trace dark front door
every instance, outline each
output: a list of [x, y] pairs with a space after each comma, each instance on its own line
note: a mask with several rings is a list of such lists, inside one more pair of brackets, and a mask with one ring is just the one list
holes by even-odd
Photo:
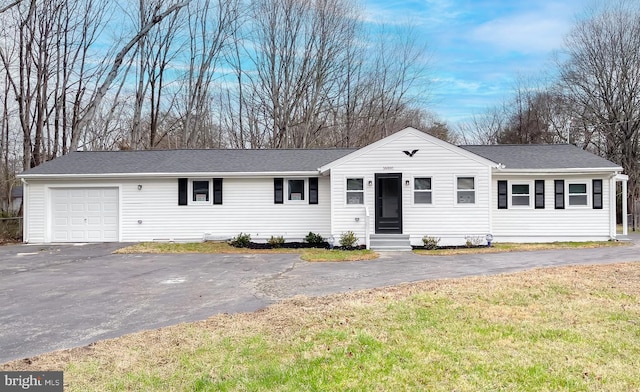
[[375, 174], [375, 184], [376, 182], [375, 195], [376, 200], [375, 213], [376, 218], [375, 223], [375, 229], [376, 233], [385, 233], [402, 234], [402, 173], [390, 173], [388, 174]]

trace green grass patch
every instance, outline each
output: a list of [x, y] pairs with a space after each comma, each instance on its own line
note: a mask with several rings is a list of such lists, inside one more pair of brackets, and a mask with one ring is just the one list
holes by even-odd
[[564, 242], [542, 243], [493, 243], [491, 247], [464, 248], [446, 249], [422, 250], [414, 250], [414, 253], [425, 255], [448, 255], [471, 254], [498, 253], [506, 252], [529, 251], [563, 249], [592, 248], [626, 246], [630, 245], [630, 242], [607, 241], [589, 241], [585, 242]]
[[89, 347], [63, 351], [3, 365], [2, 370], [65, 370], [65, 391], [174, 390], [215, 391], [351, 391], [385, 390], [472, 391], [627, 391], [640, 389], [640, 262], [594, 266], [550, 268], [499, 276], [425, 282], [317, 298], [296, 297], [255, 313], [215, 316], [205, 321], [138, 333], [98, 343]]
[[306, 249], [302, 251], [301, 258], [304, 260], [312, 262], [350, 261], [367, 260], [378, 258], [378, 254], [370, 250], [344, 250], [330, 249], [332, 250], [324, 249]]
[[159, 242], [145, 242], [136, 244], [119, 249], [114, 252], [120, 254], [151, 253], [161, 254], [164, 253], [210, 253], [233, 254], [262, 253], [300, 253], [300, 250], [294, 249], [264, 249], [258, 250], [246, 248], [240, 248], [234, 247], [223, 241], [204, 241], [206, 242], [183, 243], [175, 243], [171, 242], [167, 243]]
[[114, 253], [123, 254], [150, 253], [157, 254], [204, 253], [233, 254], [248, 254], [263, 253], [278, 254], [287, 253], [300, 254], [303, 260], [314, 262], [331, 262], [368, 260], [377, 258], [378, 254], [369, 250], [333, 250], [312, 248], [290, 249], [292, 248], [260, 249], [238, 248], [232, 246], [225, 242], [209, 241], [204, 242], [192, 243], [172, 243], [150, 242], [140, 243], [116, 250]]

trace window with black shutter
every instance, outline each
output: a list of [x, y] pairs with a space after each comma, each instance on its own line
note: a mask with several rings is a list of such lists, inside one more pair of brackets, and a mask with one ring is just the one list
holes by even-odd
[[555, 209], [563, 209], [565, 208], [564, 197], [564, 180], [554, 180], [555, 205]]
[[283, 193], [283, 185], [284, 181], [283, 178], [274, 178], [274, 203], [277, 204], [283, 204], [284, 200]]
[[600, 179], [594, 179], [592, 183], [593, 193], [592, 198], [593, 196], [593, 209], [602, 209], [603, 207], [603, 181]]
[[310, 177], [312, 178], [309, 178], [309, 204], [318, 204], [318, 178], [314, 177]]
[[544, 197], [545, 187], [545, 181], [543, 180], [535, 180], [535, 208], [538, 209], [544, 209], [545, 207], [545, 201]]
[[507, 181], [498, 181], [497, 183], [498, 195], [498, 209], [507, 209], [508, 207], [508, 186]]

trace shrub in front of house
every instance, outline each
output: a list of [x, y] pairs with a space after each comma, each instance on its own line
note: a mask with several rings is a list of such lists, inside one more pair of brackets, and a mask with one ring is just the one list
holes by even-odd
[[305, 237], [304, 240], [307, 243], [313, 245], [321, 245], [325, 243], [326, 243], [325, 239], [319, 234], [314, 233], [310, 231]]
[[358, 238], [353, 231], [348, 231], [341, 234], [339, 242], [341, 247], [347, 249], [349, 249], [354, 248], [358, 240]]
[[482, 236], [466, 236], [465, 239], [465, 246], [469, 248], [476, 247], [478, 247], [484, 245], [485, 238]]
[[440, 238], [425, 235], [422, 239], [423, 245], [424, 245], [424, 249], [429, 250], [433, 250], [438, 248], [438, 245], [440, 241]]
[[270, 249], [287, 248], [291, 249], [306, 248], [329, 248], [329, 244], [321, 235], [310, 232], [305, 238], [305, 242], [295, 242], [297, 241], [287, 242], [283, 236], [276, 236], [272, 235], [269, 239], [264, 242], [252, 242], [250, 234], [240, 233], [229, 241], [229, 244], [234, 247], [240, 248], [259, 249]]
[[283, 236], [273, 236], [273, 234], [267, 242], [272, 248], [280, 248], [285, 244], [285, 240]]
[[251, 242], [251, 238], [250, 234], [240, 233], [230, 241], [230, 245], [235, 246], [233, 247], [244, 248], [249, 247], [249, 246]]

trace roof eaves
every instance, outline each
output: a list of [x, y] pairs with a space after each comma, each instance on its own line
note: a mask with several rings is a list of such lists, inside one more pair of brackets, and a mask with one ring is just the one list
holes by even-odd
[[322, 174], [324, 174], [331, 170], [332, 167], [348, 162], [374, 149], [396, 140], [398, 138], [410, 133], [417, 135], [430, 142], [463, 156], [490, 167], [495, 167], [498, 163], [474, 153], [458, 146], [452, 144], [416, 129], [412, 127], [407, 127], [391, 135], [365, 146], [342, 157], [326, 164], [318, 169]]
[[578, 168], [527, 168], [515, 169], [503, 168], [497, 167], [499, 168], [494, 168], [494, 172], [507, 174], [512, 173], [516, 174], [541, 173], [573, 173], [577, 174], [584, 173], [613, 173], [620, 172], [624, 169], [621, 167], [600, 167]]
[[97, 179], [102, 178], [106, 179], [123, 178], [138, 178], [142, 177], [147, 178], [158, 178], [197, 177], [222, 177], [226, 178], [233, 177], [282, 177], [305, 176], [317, 176], [321, 173], [315, 171], [282, 171], [260, 172], [177, 172], [155, 173], [94, 173], [72, 174], [18, 174], [17, 177], [27, 179], [52, 179], [56, 178], [73, 179], [85, 179], [92, 178]]

